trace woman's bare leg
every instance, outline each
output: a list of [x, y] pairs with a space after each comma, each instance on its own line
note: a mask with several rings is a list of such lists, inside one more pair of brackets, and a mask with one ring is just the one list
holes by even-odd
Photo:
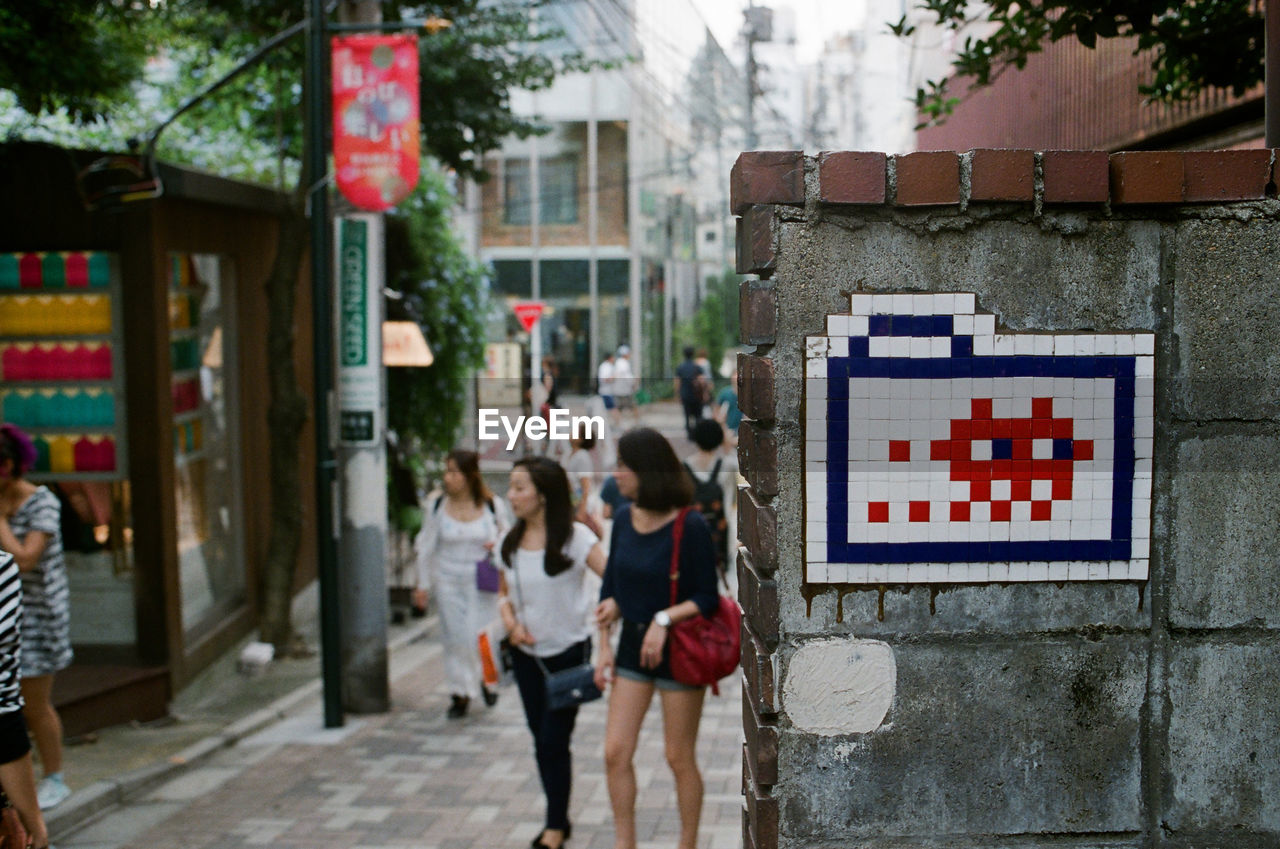
[[32, 736], [41, 762], [43, 775], [47, 776], [62, 771], [63, 745], [63, 728], [58, 714], [52, 703], [51, 697], [54, 675], [46, 675], [21, 679], [21, 693], [25, 703], [23, 714]]
[[696, 849], [703, 797], [703, 784], [696, 760], [696, 739], [705, 696], [705, 687], [695, 690], [661, 691], [665, 752], [667, 761], [674, 776], [681, 827], [679, 849]]
[[605, 737], [605, 762], [607, 783], [615, 822], [615, 849], [636, 849], [635, 805], [637, 790], [633, 761], [641, 726], [655, 689], [654, 685], [631, 680], [623, 677], [615, 677], [609, 701]]

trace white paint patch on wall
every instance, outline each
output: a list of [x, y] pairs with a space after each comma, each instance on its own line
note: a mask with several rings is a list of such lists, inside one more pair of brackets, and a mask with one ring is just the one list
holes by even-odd
[[385, 465], [379, 461], [380, 448], [352, 452], [350, 457], [341, 466], [343, 477], [342, 515], [352, 527], [375, 527], [385, 523], [386, 498], [359, 497], [361, 493], [380, 492], [379, 487], [385, 488]]
[[868, 640], [824, 639], [804, 644], [791, 659], [783, 689], [784, 708], [795, 726], [805, 732], [826, 736], [871, 732], [881, 726], [892, 703], [896, 689], [896, 662], [891, 647], [884, 642]]

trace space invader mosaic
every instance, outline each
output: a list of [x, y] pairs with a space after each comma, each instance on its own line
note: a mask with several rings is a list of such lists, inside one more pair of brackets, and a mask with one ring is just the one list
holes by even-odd
[[1146, 333], [1094, 334], [996, 333], [995, 315], [978, 312], [973, 293], [852, 294], [850, 314], [828, 316], [826, 335], [806, 337], [805, 439], [806, 581], [810, 583], [963, 583], [1147, 579], [1149, 565], [1154, 411], [1154, 334]]

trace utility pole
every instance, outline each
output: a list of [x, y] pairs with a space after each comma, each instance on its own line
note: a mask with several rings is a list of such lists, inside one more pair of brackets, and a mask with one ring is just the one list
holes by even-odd
[[[351, 402], [365, 410], [374, 396], [380, 412], [372, 417], [368, 430], [340, 428], [336, 457], [341, 502], [338, 551], [338, 579], [341, 608], [340, 647], [344, 709], [355, 714], [384, 713], [390, 709], [387, 627], [389, 611], [386, 571], [387, 506], [386, 483], [386, 384], [382, 358], [382, 328], [385, 272], [383, 217], [379, 212], [338, 216], [343, 315], [359, 312], [366, 323], [364, 356], [350, 357], [344, 349], [340, 363], [338, 389], [340, 410], [345, 411]], [[379, 0], [342, 0], [337, 11], [342, 25], [363, 25], [374, 31], [383, 21]]]
[[754, 45], [758, 38], [756, 23], [755, 6], [753, 0], [749, 0], [747, 7], [744, 11], [745, 19], [744, 33], [746, 41], [746, 86], [745, 125], [745, 150], [754, 150], [757, 145], [754, 117], [754, 104], [757, 88], [757, 66], [754, 54]]

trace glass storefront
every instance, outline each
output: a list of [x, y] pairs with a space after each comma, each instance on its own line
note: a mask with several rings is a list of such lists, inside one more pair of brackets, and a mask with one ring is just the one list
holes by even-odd
[[0, 253], [0, 418], [27, 431], [37, 448], [37, 463], [28, 478], [49, 487], [61, 501], [63, 542], [71, 595], [73, 643], [83, 646], [132, 644], [136, 638], [133, 596], [133, 547], [125, 443], [124, 369], [118, 260], [114, 254], [90, 251]]
[[228, 257], [204, 254], [171, 254], [169, 288], [171, 380], [178, 555], [183, 629], [190, 637], [217, 623], [221, 616], [244, 601], [246, 590], [245, 568], [242, 562], [238, 428], [235, 325], [230, 301], [235, 273]]
[[[549, 308], [536, 327], [542, 335], [543, 355], [554, 357], [563, 391], [576, 394], [588, 394], [594, 390], [594, 376], [591, 372], [590, 334], [589, 259], [540, 259], [540, 298]], [[597, 361], [607, 351], [614, 350], [628, 338], [629, 301], [628, 297], [629, 259], [599, 259], [597, 272], [600, 316]], [[495, 273], [494, 294], [498, 297], [527, 299], [531, 297], [531, 279], [532, 263], [528, 260], [493, 260]], [[507, 338], [516, 339], [522, 331], [513, 314], [507, 311]]]

